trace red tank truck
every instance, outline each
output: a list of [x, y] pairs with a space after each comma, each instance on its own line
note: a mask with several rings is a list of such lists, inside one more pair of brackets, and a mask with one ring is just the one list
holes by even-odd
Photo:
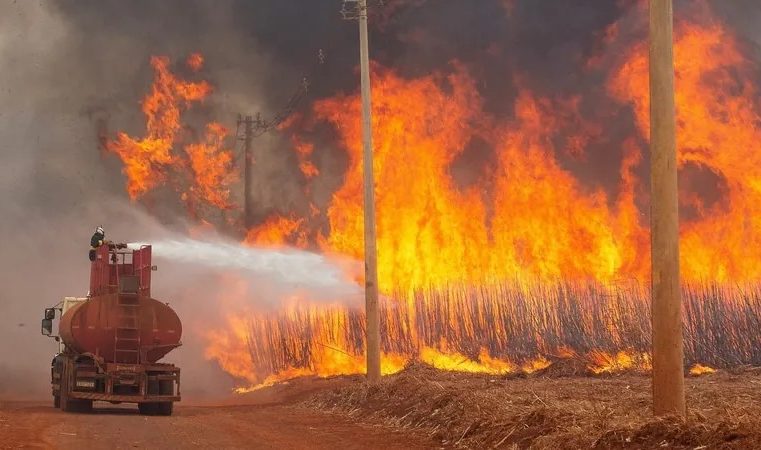
[[[181, 343], [182, 324], [177, 315], [169, 306], [151, 297], [151, 273], [157, 268], [151, 264], [151, 246], [142, 246], [134, 251], [110, 244], [99, 247], [91, 267], [89, 295], [84, 298], [67, 297], [55, 306], [45, 310], [42, 326], [42, 334], [55, 338], [59, 343], [59, 352], [52, 360], [51, 377], [54, 405], [64, 411], [90, 412], [94, 401], [137, 404], [141, 415], [172, 415], [174, 402], [180, 401], [180, 369], [173, 364], [157, 362]], [[60, 317], [57, 336], [53, 332], [53, 320]]]

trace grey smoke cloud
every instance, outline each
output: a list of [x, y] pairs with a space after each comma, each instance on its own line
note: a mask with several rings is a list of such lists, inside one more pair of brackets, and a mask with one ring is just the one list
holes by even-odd
[[[86, 256], [90, 234], [98, 223], [104, 225], [110, 238], [117, 240], [151, 239], [187, 227], [178, 204], [150, 210], [127, 200], [119, 162], [112, 156], [103, 157], [98, 148], [96, 120], [105, 120], [112, 131], [117, 128], [139, 136], [145, 128], [139, 102], [148, 89], [153, 75], [147, 62], [152, 54], [165, 54], [177, 60], [194, 51], [210, 51], [208, 76], [219, 89], [196, 114], [198, 123], [213, 118], [223, 122], [233, 120], [238, 110], [268, 109], [260, 98], [256, 70], [271, 70], [274, 65], [253, 41], [229, 26], [232, 8], [222, 2], [198, 2], [183, 13], [186, 20], [192, 14], [196, 23], [164, 27], [167, 15], [156, 2], [142, 4], [157, 14], [152, 18], [127, 8], [109, 17], [117, 2], [86, 6], [84, 2], [0, 2], [0, 231], [0, 282], [4, 287], [0, 295], [0, 397], [46, 397], [49, 392], [49, 365], [57, 346], [38, 332], [42, 309], [56, 303], [63, 297], [86, 294], [90, 268]], [[233, 382], [203, 357], [202, 342], [191, 326], [214, 303], [204, 304], [214, 289], [213, 281], [203, 289], [185, 274], [168, 272], [157, 283], [156, 295], [169, 298], [188, 327], [183, 348], [170, 355], [192, 374], [184, 384], [187, 396], [227, 393]], [[272, 171], [264, 157], [259, 168]], [[194, 289], [201, 298], [186, 295]]]

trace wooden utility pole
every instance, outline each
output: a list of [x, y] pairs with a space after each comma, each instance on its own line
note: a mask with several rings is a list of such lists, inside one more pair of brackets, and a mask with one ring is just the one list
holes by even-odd
[[684, 385], [683, 346], [679, 260], [679, 234], [674, 80], [673, 43], [673, 11], [672, 0], [650, 0], [650, 114], [651, 190], [652, 319], [653, 391], [653, 407], [655, 415], [675, 414], [682, 416], [686, 415]]
[[380, 320], [378, 300], [377, 265], [375, 199], [374, 190], [371, 93], [369, 67], [368, 22], [367, 0], [358, 0], [360, 50], [363, 153], [364, 208], [365, 279], [366, 319], [366, 342], [367, 380], [369, 384], [377, 383], [381, 378], [380, 357]]
[[248, 230], [251, 224], [250, 206], [251, 204], [250, 179], [252, 168], [253, 158], [252, 154], [253, 122], [252, 116], [248, 115], [243, 118], [239, 114], [238, 119], [238, 128], [244, 124], [244, 133], [243, 140], [244, 144], [243, 171], [243, 184], [244, 196], [243, 219], [244, 227]]

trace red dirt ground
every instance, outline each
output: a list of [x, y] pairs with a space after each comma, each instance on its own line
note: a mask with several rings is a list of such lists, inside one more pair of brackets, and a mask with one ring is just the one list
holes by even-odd
[[53, 408], [51, 404], [36, 402], [0, 402], [0, 448], [118, 449], [123, 448], [179, 448], [344, 449], [421, 449], [435, 447], [434, 442], [418, 433], [359, 423], [353, 420], [303, 407], [299, 404], [318, 390], [342, 385], [344, 380], [322, 381], [300, 380], [296, 382], [263, 390], [241, 399], [245, 404], [234, 404], [211, 406], [187, 406], [178, 404], [172, 417], [140, 416], [133, 405], [96, 404], [94, 414], [64, 413]]
[[651, 414], [650, 379], [642, 375], [626, 375], [597, 378], [559, 375], [557, 370], [536, 376], [511, 377], [444, 372], [418, 364], [385, 379], [378, 386], [367, 388], [361, 376], [339, 377], [325, 380], [301, 379], [253, 392], [223, 405], [178, 405], [173, 417], [143, 417], [132, 407], [99, 406], [94, 414], [69, 414], [54, 409], [46, 402], [0, 402], [0, 448], [204, 448], [417, 449], [428, 448], [645, 449], [660, 448], [693, 449], [761, 449], [761, 374], [755, 370], [719, 373], [687, 380], [688, 420], [654, 419]]

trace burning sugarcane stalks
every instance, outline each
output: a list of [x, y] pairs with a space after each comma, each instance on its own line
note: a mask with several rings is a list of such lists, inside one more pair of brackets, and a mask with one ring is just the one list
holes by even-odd
[[[381, 303], [382, 373], [398, 372], [409, 360], [419, 360], [443, 369], [492, 373], [531, 372], [565, 360], [582, 361], [583, 373], [594, 374], [650, 370], [651, 325], [648, 290], [635, 282], [607, 286], [596, 283], [564, 283], [551, 284], [504, 282], [481, 286], [456, 285], [438, 289], [421, 289], [406, 295], [396, 294]], [[332, 375], [364, 372], [364, 317], [361, 307], [293, 305], [278, 311], [254, 316], [239, 331], [247, 345], [247, 366], [240, 376], [253, 384], [302, 375]], [[749, 364], [761, 364], [761, 339], [755, 331], [761, 324], [761, 286], [729, 286], [713, 284], [689, 284], [682, 289], [685, 314], [685, 357], [688, 368], [699, 363], [715, 368], [726, 368]]]

